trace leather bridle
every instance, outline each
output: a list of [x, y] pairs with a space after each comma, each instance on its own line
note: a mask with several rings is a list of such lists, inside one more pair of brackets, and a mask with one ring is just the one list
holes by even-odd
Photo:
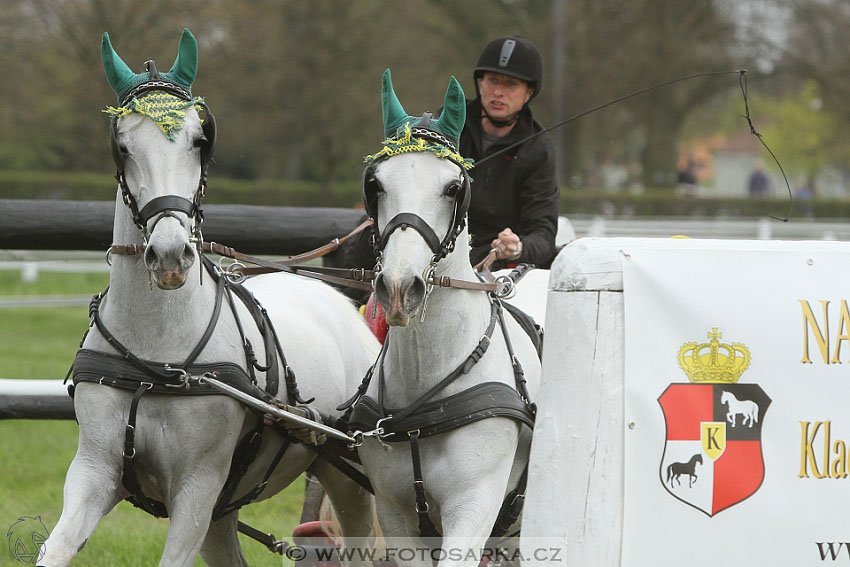
[[[392, 233], [399, 228], [412, 228], [420, 234], [434, 255], [430, 264], [434, 265], [453, 250], [457, 238], [466, 226], [466, 218], [471, 197], [470, 180], [465, 166], [454, 158], [446, 157], [460, 169], [461, 175], [457, 182], [448, 188], [455, 192], [454, 199], [453, 218], [445, 235], [441, 239], [429, 224], [418, 215], [411, 213], [399, 213], [390, 220], [381, 232], [376, 221], [373, 226], [373, 246], [378, 257], [382, 254]], [[381, 191], [380, 184], [375, 175], [376, 166], [381, 160], [377, 160], [370, 163], [364, 170], [361, 187], [362, 197], [367, 214], [374, 219], [378, 219], [378, 196]], [[450, 142], [438, 133], [422, 128], [411, 128], [412, 136], [426, 139], [454, 148]]]
[[[111, 153], [117, 169], [115, 177], [119, 184], [123, 201], [130, 211], [134, 223], [142, 233], [145, 246], [158, 221], [169, 217], [179, 219], [174, 212], [180, 212], [193, 219], [192, 238], [200, 250], [203, 243], [201, 228], [204, 218], [201, 204], [207, 190], [207, 168], [213, 156], [216, 138], [216, 126], [214, 116], [205, 103], [201, 103], [205, 113], [202, 128], [205, 140], [201, 146], [201, 168], [198, 186], [191, 200], [175, 195], [168, 195], [153, 198], [140, 209], [137, 201], [130, 191], [125, 175], [125, 161], [117, 137], [117, 116], [110, 121], [110, 137]], [[174, 84], [162, 81], [149, 81], [134, 88], [122, 101], [122, 107], [133, 98], [152, 91], [162, 91], [187, 101], [192, 100], [188, 91]], [[148, 228], [151, 218], [155, 218], [153, 226]]]

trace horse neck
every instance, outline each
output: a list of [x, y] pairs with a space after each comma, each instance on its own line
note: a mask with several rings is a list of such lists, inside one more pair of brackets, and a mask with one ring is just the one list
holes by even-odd
[[[108, 329], [127, 345], [137, 345], [142, 352], [133, 352], [145, 358], [145, 351], [150, 351], [158, 359], [171, 353], [176, 356], [191, 349], [195, 344], [188, 344], [201, 335], [215, 301], [215, 285], [210, 277], [205, 277], [203, 286], [200, 285], [201, 262], [196, 262], [187, 275], [186, 282], [180, 289], [167, 291], [159, 289], [153, 282], [141, 255], [112, 255], [109, 290], [100, 310], [101, 319]], [[130, 213], [119, 194], [116, 200], [115, 218], [113, 228], [113, 243], [123, 245], [135, 244], [142, 245], [143, 241], [141, 232], [132, 221]]]
[[[427, 300], [424, 321], [418, 315], [412, 316], [407, 326], [389, 328], [389, 342], [385, 362], [388, 403], [409, 403], [451, 373], [472, 351], [478, 343], [490, 320], [490, 303], [484, 292], [451, 288], [445, 289], [435, 287]], [[465, 229], [458, 238], [453, 251], [437, 264], [436, 275], [471, 281], [478, 281], [469, 260], [468, 234]]]

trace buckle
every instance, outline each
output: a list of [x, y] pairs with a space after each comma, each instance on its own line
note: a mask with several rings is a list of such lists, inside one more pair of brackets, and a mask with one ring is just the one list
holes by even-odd
[[[166, 387], [171, 388], [177, 388], [190, 389], [190, 381], [192, 380], [192, 376], [185, 370], [181, 368], [172, 368], [167, 364], [165, 364], [164, 369], [168, 372], [176, 373], [178, 376], [179, 384], [165, 384]], [[151, 383], [149, 389], [153, 387]]]
[[377, 420], [375, 429], [365, 432], [358, 430], [354, 431], [351, 436], [355, 441], [348, 445], [353, 448], [361, 447], [366, 437], [375, 437], [381, 443], [384, 448], [388, 450], [389, 446], [384, 443], [382, 439], [393, 434], [391, 433], [386, 433], [385, 430], [381, 424], [385, 421], [391, 419], [392, 416], [388, 416]]

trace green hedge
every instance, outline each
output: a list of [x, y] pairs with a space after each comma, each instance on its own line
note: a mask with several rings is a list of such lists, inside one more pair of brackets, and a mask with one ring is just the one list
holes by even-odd
[[[564, 188], [561, 193], [561, 210], [562, 214], [584, 216], [600, 214], [608, 216], [745, 217], [786, 216], [788, 212], [788, 199], [704, 198], [680, 196], [670, 190], [656, 189], [646, 191], [640, 194]], [[272, 180], [249, 181], [217, 178], [213, 170], [206, 202], [214, 204], [249, 204], [256, 205], [354, 207], [360, 203], [359, 184], [355, 181], [337, 184], [327, 191], [317, 182]], [[108, 174], [68, 172], [0, 171], [0, 198], [84, 200], [114, 200], [117, 182]], [[850, 217], [850, 201], [820, 200], [803, 202], [796, 200], [794, 206], [793, 218], [809, 217], [836, 218]]]

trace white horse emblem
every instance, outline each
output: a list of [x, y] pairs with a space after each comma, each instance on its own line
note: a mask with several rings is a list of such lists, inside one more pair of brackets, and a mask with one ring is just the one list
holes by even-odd
[[732, 427], [736, 427], [736, 415], [741, 414], [743, 418], [740, 425], [746, 425], [751, 428], [753, 424], [758, 422], [759, 407], [756, 402], [749, 400], [738, 400], [731, 392], [723, 391], [721, 395], [721, 404], [727, 405], [728, 411], [726, 417]]

